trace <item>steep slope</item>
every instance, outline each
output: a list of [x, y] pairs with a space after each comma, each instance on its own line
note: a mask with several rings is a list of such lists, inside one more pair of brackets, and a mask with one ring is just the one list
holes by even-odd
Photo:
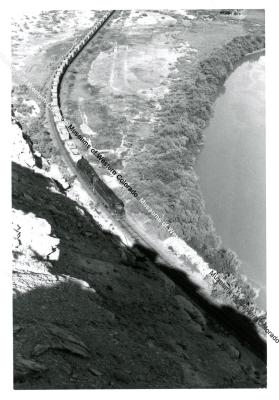
[[152, 262], [146, 263], [144, 259], [137, 258], [117, 237], [103, 230], [92, 217], [90, 208], [84, 206], [81, 199], [72, 200], [60, 180], [42, 167], [45, 162], [38, 153], [36, 165], [31, 142], [16, 128], [17, 147], [13, 171], [14, 265], [13, 269], [14, 303], [15, 389], [92, 388], [159, 388], [222, 387], [265, 387], [265, 363], [204, 311]]

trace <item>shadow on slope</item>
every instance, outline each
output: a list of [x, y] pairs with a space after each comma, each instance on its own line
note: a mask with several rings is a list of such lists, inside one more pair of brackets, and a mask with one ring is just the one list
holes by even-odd
[[[75, 202], [62, 194], [50, 190], [51, 180], [17, 164], [13, 164], [13, 207], [26, 213], [32, 212], [36, 217], [45, 219], [51, 225], [51, 235], [60, 239], [59, 248], [60, 252], [58, 261], [44, 260], [39, 254], [33, 253], [33, 263], [45, 261], [50, 276], [56, 278], [55, 282], [47, 286], [40, 284], [45, 277], [34, 274], [31, 278], [39, 284], [36, 288], [16, 295], [14, 301], [15, 388], [20, 389], [93, 388], [178, 388], [265, 387], [265, 364], [257, 354], [236, 338], [234, 332], [225, 329], [211, 316], [219, 313], [216, 307], [210, 305], [197, 294], [198, 288], [191, 284], [186, 276], [163, 265], [154, 266], [155, 253], [136, 244], [143, 256], [135, 256], [132, 251], [124, 247], [117, 237], [101, 230], [89, 213]], [[225, 310], [234, 322], [237, 314], [231, 310]], [[144, 257], [151, 259], [152, 263], [145, 264]], [[14, 275], [15, 288], [20, 277]], [[249, 332], [256, 333], [249, 326]], [[17, 253], [17, 263], [21, 257]]]

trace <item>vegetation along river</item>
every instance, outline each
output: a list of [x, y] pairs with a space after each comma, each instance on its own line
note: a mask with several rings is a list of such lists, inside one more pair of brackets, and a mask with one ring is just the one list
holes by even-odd
[[241, 271], [254, 286], [261, 289], [257, 302], [262, 308], [266, 307], [265, 276], [265, 135], [265, 57], [263, 52], [258, 54], [246, 57], [245, 61], [232, 73], [225, 83], [225, 89], [215, 102], [214, 115], [205, 131], [205, 144], [197, 164], [197, 173], [200, 178], [200, 183], [207, 211], [213, 218], [217, 233], [221, 236], [223, 245], [235, 251], [242, 262]]

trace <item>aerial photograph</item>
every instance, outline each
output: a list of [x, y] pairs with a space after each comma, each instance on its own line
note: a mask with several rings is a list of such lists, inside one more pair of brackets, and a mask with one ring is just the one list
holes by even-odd
[[266, 154], [265, 57], [265, 9], [165, 9], [46, 10], [18, 12], [11, 18], [11, 61], [1, 58], [11, 69], [12, 193], [13, 375], [15, 390], [88, 389], [258, 389], [267, 387], [267, 343], [279, 343], [279, 338], [267, 322], [266, 280]]

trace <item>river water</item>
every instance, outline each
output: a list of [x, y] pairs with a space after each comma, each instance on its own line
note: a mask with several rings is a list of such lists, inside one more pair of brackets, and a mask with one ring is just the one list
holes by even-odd
[[266, 308], [266, 295], [265, 288], [266, 284], [265, 215], [265, 57], [263, 53], [257, 55], [249, 56], [230, 76], [225, 83], [225, 91], [216, 100], [213, 117], [210, 122], [209, 126], [205, 131], [205, 144], [198, 161], [196, 171], [200, 178], [200, 182], [207, 211], [213, 218], [217, 233], [221, 236], [224, 247], [230, 248], [237, 253], [242, 262], [241, 271], [254, 286], [261, 289], [257, 302], [261, 307]]

